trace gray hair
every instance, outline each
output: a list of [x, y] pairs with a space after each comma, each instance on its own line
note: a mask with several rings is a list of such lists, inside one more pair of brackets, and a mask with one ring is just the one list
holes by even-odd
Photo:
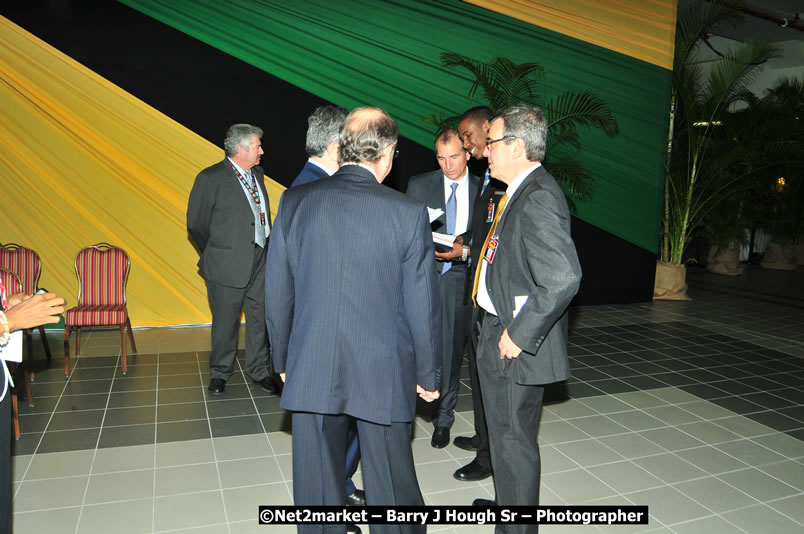
[[453, 128], [449, 128], [439, 133], [436, 137], [435, 142], [436, 148], [439, 143], [446, 145], [450, 143], [453, 138], [457, 138], [463, 151], [467, 151], [464, 146], [463, 140], [460, 136], [457, 130]]
[[329, 144], [338, 141], [339, 131], [348, 113], [345, 108], [330, 105], [316, 108], [308, 118], [308, 127], [306, 135], [306, 143], [305, 148], [308, 156], [312, 156], [319, 157], [323, 156]]
[[224, 142], [224, 148], [226, 156], [230, 157], [236, 155], [238, 146], [246, 149], [249, 147], [252, 135], [256, 136], [261, 139], [264, 131], [260, 128], [249, 124], [233, 124], [227, 131]]
[[374, 107], [362, 107], [354, 110], [347, 116], [341, 129], [339, 139], [339, 159], [341, 164], [350, 163], [373, 163], [379, 160], [387, 146], [397, 144], [399, 132], [397, 124], [384, 110]]
[[[513, 106], [501, 111], [493, 118], [491, 122], [501, 119], [503, 123], [503, 136], [523, 139], [525, 146], [527, 160], [543, 162], [545, 156], [546, 148], [547, 127], [546, 116], [542, 110], [521, 104]], [[502, 142], [509, 144], [514, 139], [508, 139]]]

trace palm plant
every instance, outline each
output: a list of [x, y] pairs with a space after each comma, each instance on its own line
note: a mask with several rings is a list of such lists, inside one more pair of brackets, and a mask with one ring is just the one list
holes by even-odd
[[[564, 187], [570, 207], [574, 209], [574, 201], [585, 199], [592, 195], [594, 183], [591, 173], [580, 163], [568, 155], [569, 151], [579, 152], [581, 147], [579, 127], [599, 128], [611, 137], [618, 133], [618, 124], [608, 104], [593, 93], [586, 91], [564, 93], [546, 102], [542, 98], [542, 81], [545, 75], [544, 67], [540, 63], [532, 62], [518, 64], [505, 57], [496, 57], [487, 63], [452, 52], [445, 52], [440, 55], [442, 65], [448, 69], [464, 69], [473, 76], [474, 82], [467, 95], [467, 101], [481, 95], [493, 111], [498, 111], [517, 104], [527, 104], [544, 109], [548, 122], [548, 155], [550, 171]], [[457, 117], [445, 117], [436, 114], [429, 122], [441, 129], [452, 126], [457, 122]]]
[[732, 121], [744, 134], [761, 125], [779, 131], [761, 112], [761, 106], [746, 88], [754, 80], [764, 62], [780, 55], [780, 49], [774, 45], [758, 41], [741, 43], [723, 53], [713, 62], [710, 72], [705, 77], [701, 64], [697, 62], [697, 54], [705, 36], [729, 26], [736, 26], [741, 20], [741, 14], [728, 3], [714, 0], [710, 2], [699, 1], [686, 9], [677, 20], [676, 40], [665, 175], [661, 261], [681, 265], [684, 250], [708, 213], [745, 179], [762, 173], [778, 163], [789, 149], [789, 144], [776, 143], [773, 134], [757, 142], [755, 129], [752, 142], [740, 146], [739, 137], [748, 138], [729, 131], [728, 111], [739, 102], [749, 104], [749, 111], [738, 121]]

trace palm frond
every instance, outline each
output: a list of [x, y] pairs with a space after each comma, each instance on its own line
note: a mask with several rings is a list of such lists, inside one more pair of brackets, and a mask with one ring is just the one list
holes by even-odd
[[554, 100], [551, 100], [547, 108], [548, 113], [548, 129], [556, 127], [573, 129], [580, 125], [589, 128], [597, 128], [603, 130], [610, 138], [618, 134], [619, 128], [617, 121], [609, 105], [596, 95], [588, 91], [578, 93], [566, 92]]

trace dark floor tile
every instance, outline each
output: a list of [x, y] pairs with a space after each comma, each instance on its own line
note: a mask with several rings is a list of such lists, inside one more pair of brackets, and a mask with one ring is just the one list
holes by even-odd
[[749, 376], [763, 376], [769, 374], [773, 374], [774, 372], [772, 369], [766, 366], [754, 363], [748, 363], [735, 366], [740, 369], [749, 373]]
[[798, 404], [793, 400], [788, 398], [789, 390], [780, 390], [774, 393], [764, 392], [758, 392], [745, 395], [742, 397], [751, 402], [759, 405], [763, 407], [763, 409], [770, 409], [774, 410], [789, 407]]
[[231, 384], [228, 381], [224, 393], [220, 395], [212, 395], [205, 387], [204, 390], [207, 401], [213, 402], [230, 400], [235, 399], [250, 398], [250, 393], [248, 387], [244, 384]]
[[778, 413], [796, 420], [804, 424], [804, 406], [798, 405], [778, 410]]
[[766, 375], [766, 377], [774, 382], [782, 384], [793, 387], [800, 387], [804, 386], [804, 378], [794, 373], [780, 373], [776, 374]]
[[56, 408], [56, 412], [72, 412], [86, 410], [101, 410], [106, 408], [108, 399], [108, 394], [87, 394], [85, 395], [68, 395], [62, 396]]
[[729, 394], [719, 389], [706, 384], [694, 384], [696, 385], [681, 386], [680, 389], [703, 399], [708, 400], [729, 396]]
[[64, 365], [54, 364], [48, 368], [44, 368], [40, 366], [35, 366], [35, 375], [31, 383], [43, 384], [44, 383], [61, 383], [62, 385], [66, 382], [66, 378], [64, 374]]
[[610, 354], [605, 357], [616, 363], [621, 364], [625, 364], [629, 365], [632, 363], [641, 363], [645, 360], [636, 354], [629, 352], [619, 352], [617, 353]]
[[790, 418], [775, 411], [766, 411], [749, 414], [746, 416], [757, 422], [783, 432], [804, 428], [804, 423], [800, 421]]
[[616, 378], [620, 378], [639, 375], [640, 373], [632, 369], [628, 366], [622, 365], [607, 365], [598, 367], [596, 369], [603, 372], [606, 376], [599, 378], [601, 379]]
[[201, 386], [206, 387], [209, 382], [203, 382], [200, 374], [196, 372], [195, 374], [191, 374], [169, 375], [163, 376], [160, 374], [158, 381], [158, 389], [162, 390], [170, 388], [181, 388], [194, 387], [200, 389]]
[[253, 400], [257, 407], [258, 413], [262, 414], [282, 412], [284, 411], [280, 406], [280, 397], [276, 396], [269, 396], [256, 398]]
[[160, 364], [170, 363], [189, 362], [198, 362], [198, 357], [195, 351], [190, 352], [161, 353], [160, 352], [158, 359]]
[[572, 346], [572, 345], [568, 347], [568, 355], [571, 356], [587, 355], [592, 354], [592, 352], [580, 346]]
[[60, 382], [49, 382], [45, 383], [35, 382], [31, 384], [34, 397], [40, 398], [49, 397], [57, 397], [61, 395], [65, 387], [65, 381]]
[[76, 362], [75, 367], [83, 369], [97, 367], [113, 367], [117, 365], [119, 358], [116, 356], [101, 356], [97, 357], [82, 357]]
[[108, 407], [111, 408], [132, 407], [139, 406], [150, 406], [155, 405], [156, 399], [156, 390], [152, 390], [148, 391], [129, 391], [117, 393], [111, 393], [109, 397], [109, 402]]
[[731, 337], [720, 334], [708, 334], [704, 336], [704, 337], [711, 341], [718, 342], [727, 342], [733, 340]]
[[129, 366], [136, 365], [152, 365], [156, 364], [158, 360], [158, 356], [156, 354], [148, 353], [141, 354], [127, 354], [127, 362]]
[[84, 411], [66, 412], [56, 412], [53, 416], [48, 427], [48, 432], [53, 431], [94, 428], [100, 427], [103, 419], [104, 410], [82, 410]]
[[710, 368], [711, 371], [716, 373], [726, 378], [733, 379], [741, 378], [745, 377], [752, 376], [750, 373], [738, 367], [736, 367], [729, 365], [725, 365], [727, 366], [722, 366]]
[[640, 363], [636, 363], [628, 364], [628, 367], [639, 373], [639, 374], [650, 375], [667, 372], [668, 369], [658, 364], [649, 362], [642, 362]]
[[112, 385], [112, 392], [124, 392], [137, 391], [154, 390], [156, 387], [156, 376], [147, 376], [145, 377], [134, 377], [116, 378]]
[[740, 395], [758, 392], [757, 389], [739, 380], [724, 380], [722, 381], [714, 381], [709, 384], [733, 395]]
[[[770, 375], [766, 377], [747, 377], [738, 379], [739, 382], [750, 386], [759, 391], [771, 391], [781, 389], [783, 389], [788, 386], [785, 383], [785, 377], [790, 375], [779, 374], [781, 375]], [[781, 380], [777, 380], [777, 378], [781, 378]]]
[[581, 381], [597, 380], [602, 379], [610, 378], [610, 376], [604, 373], [601, 369], [597, 369], [588, 367], [582, 367], [584, 368], [572, 369], [571, 373], [574, 378]]
[[40, 433], [44, 431], [51, 418], [51, 414], [47, 413], [48, 414], [42, 414], [20, 415], [19, 417], [20, 433]]
[[209, 421], [206, 419], [201, 420], [185, 421], [157, 423], [156, 438], [156, 442], [160, 443], [208, 438], [210, 437]]
[[598, 389], [608, 394], [613, 394], [639, 390], [636, 387], [617, 379], [609, 379], [607, 380], [602, 380], [589, 382], [588, 385]]
[[629, 341], [616, 341], [618, 342], [608, 343], [608, 344], [613, 347], [619, 351], [631, 351], [640, 350], [644, 348], [643, 346], [637, 343]]
[[156, 414], [156, 407], [148, 406], [143, 407], [116, 408], [107, 410], [103, 423], [103, 428], [115, 426], [123, 426], [147, 424], [155, 422]]
[[140, 424], [142, 425], [116, 426], [104, 427], [101, 432], [98, 448], [122, 447], [127, 446], [144, 445], [154, 443], [155, 428], [156, 424]]
[[698, 368], [695, 364], [687, 360], [674, 358], [667, 359], [661, 360], [660, 365], [663, 367], [672, 371], [684, 371]]
[[153, 377], [157, 376], [157, 372], [158, 366], [155, 364], [133, 364], [129, 363], [127, 369], [125, 376], [123, 373], [122, 367], [118, 367], [115, 375], [117, 379], [126, 378]]
[[759, 351], [765, 348], [758, 345], [745, 341], [732, 341], [728, 343], [728, 344], [738, 350], [755, 351]]
[[574, 361], [583, 365], [595, 368], [606, 365], [611, 365], [615, 362], [609, 359], [599, 355], [591, 355], [589, 356], [582, 356], [574, 358]]
[[40, 442], [42, 434], [40, 433], [21, 433], [20, 439], [11, 439], [11, 456], [34, 454]]
[[163, 405], [159, 405], [157, 409], [157, 422], [161, 423], [168, 422], [207, 419], [207, 414], [206, 405], [202, 402], [196, 402], [194, 403], [175, 404]]
[[684, 385], [698, 384], [697, 381], [680, 373], [672, 372], [666, 372], [664, 373], [659, 373], [651, 376], [655, 379], [667, 385], [677, 387]]
[[158, 389], [157, 402], [160, 405], [174, 404], [179, 403], [202, 402], [204, 401], [204, 388], [197, 385], [194, 387], [188, 387], [169, 389]]
[[597, 335], [589, 336], [589, 338], [594, 340], [598, 343], [604, 343], [608, 344], [609, 343], [618, 342], [619, 338], [615, 336], [611, 335], [603, 334], [599, 334]]
[[291, 428], [291, 422], [292, 418], [290, 412], [284, 412], [280, 413], [264, 414], [259, 416], [265, 428], [265, 432], [275, 432], [279, 431], [290, 432]]
[[622, 381], [632, 386], [641, 391], [653, 389], [663, 388], [667, 387], [667, 385], [653, 377], [644, 375], [646, 376], [638, 376], [622, 378]]
[[59, 399], [58, 397], [39, 397], [34, 392], [35, 400], [35, 406], [30, 406], [28, 402], [19, 402], [18, 406], [20, 415], [31, 414], [40, 414], [45, 413], [49, 414], [53, 412]]
[[210, 419], [210, 424], [213, 437], [223, 437], [252, 434], [263, 433], [263, 428], [262, 421], [258, 415], [253, 415], [218, 418]]
[[220, 402], [208, 403], [208, 412], [210, 418], [232, 417], [250, 415], [256, 415], [257, 413], [254, 403], [251, 399], [234, 399]]
[[163, 363], [159, 363], [159, 377], [171, 375], [183, 375], [188, 374], [198, 376], [200, 369], [197, 361], [191, 362]]
[[799, 362], [791, 362], [787, 360], [771, 360], [765, 364], [779, 372], [796, 372], [801, 370], [801, 367], [795, 364]]
[[78, 450], [95, 449], [101, 428], [88, 428], [88, 429], [57, 431], [48, 430], [45, 434], [36, 452], [41, 453], [61, 452]]
[[649, 338], [645, 338], [634, 342], [639, 345], [641, 349], [651, 349], [649, 350], [658, 349], [665, 349], [671, 347], [666, 342]]
[[70, 376], [70, 381], [107, 379], [114, 376], [114, 368], [110, 367], [93, 367], [83, 368], [79, 366], [73, 369]]
[[786, 432], [786, 434], [790, 436], [798, 439], [802, 441], [804, 441], [804, 429], [797, 429], [799, 430], [795, 430]]
[[710, 400], [710, 402], [739, 414], [743, 415], [763, 411], [767, 409], [748, 400], [744, 397], [734, 396], [720, 398]]
[[694, 356], [697, 354], [695, 352], [685, 349], [677, 347], [669, 347], [665, 348], [657, 349], [657, 353], [658, 352], [667, 356], [675, 358], [680, 358]]
[[698, 381], [702, 383], [708, 383], [724, 381], [725, 377], [713, 372], [702, 369], [692, 369], [681, 372], [685, 375]]
[[103, 394], [107, 394], [110, 392], [112, 381], [111, 379], [100, 379], [98, 380], [91, 380], [75, 381], [71, 380], [64, 384], [63, 385], [63, 395], [69, 395]]

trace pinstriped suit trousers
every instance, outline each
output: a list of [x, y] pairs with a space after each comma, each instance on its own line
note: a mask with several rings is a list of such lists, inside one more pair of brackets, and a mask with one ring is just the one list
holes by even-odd
[[[292, 416], [292, 430], [294, 501], [297, 506], [328, 505], [344, 506], [346, 495], [344, 486], [347, 431], [350, 421], [355, 420], [361, 448], [363, 478], [368, 505], [424, 505], [415, 470], [411, 446], [412, 432], [412, 422], [395, 422], [388, 426], [368, 422], [345, 415], [329, 415], [299, 412], [294, 412]], [[370, 525], [371, 534], [424, 534], [427, 528], [423, 525]], [[298, 525], [299, 534], [343, 534], [346, 530], [344, 525]]]

